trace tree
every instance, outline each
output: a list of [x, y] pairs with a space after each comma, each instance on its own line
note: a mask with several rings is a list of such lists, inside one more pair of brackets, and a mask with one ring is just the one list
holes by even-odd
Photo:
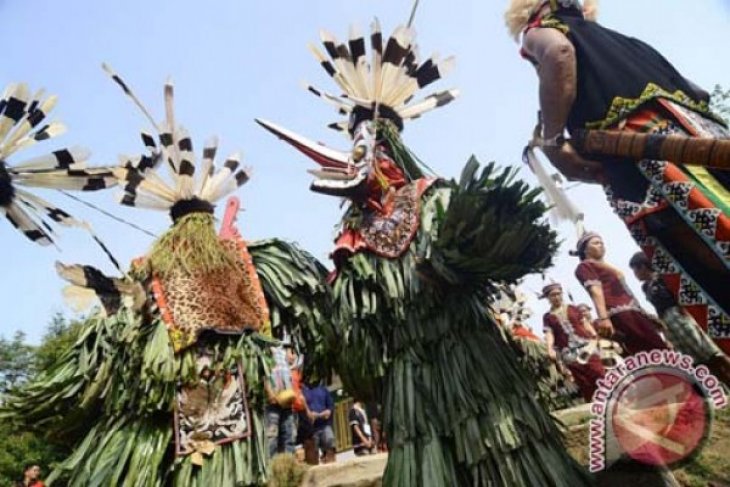
[[60, 356], [74, 344], [82, 328], [82, 321], [68, 321], [61, 313], [57, 313], [52, 317], [40, 344], [35, 351], [35, 366], [38, 371], [46, 370], [61, 357]]
[[[77, 321], [69, 322], [62, 314], [58, 313], [52, 317], [39, 346], [35, 347], [25, 343], [25, 334], [18, 330], [10, 341], [0, 337], [0, 405], [3, 395], [33, 378], [51, 366], [75, 341], [82, 327], [81, 323]], [[10, 485], [21, 478], [23, 466], [28, 463], [38, 463], [46, 474], [50, 471], [54, 463], [61, 461], [70, 454], [70, 450], [64, 445], [59, 444], [46, 437], [42, 431], [30, 430], [0, 419], [0, 486]], [[62, 479], [53, 485], [64, 485]]]
[[26, 336], [22, 331], [17, 331], [11, 340], [0, 337], [0, 396], [3, 394], [20, 385], [35, 373], [34, 353], [33, 347], [25, 343]]
[[42, 435], [32, 431], [21, 431], [13, 425], [0, 420], [0, 486], [8, 486], [22, 478], [23, 466], [29, 463], [37, 463], [43, 469], [43, 475], [47, 475], [53, 463], [60, 461], [71, 452], [61, 446], [49, 441]]

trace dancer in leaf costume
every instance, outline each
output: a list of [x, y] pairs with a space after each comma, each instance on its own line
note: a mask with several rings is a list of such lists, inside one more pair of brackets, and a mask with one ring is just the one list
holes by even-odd
[[[230, 202], [220, 237], [214, 228], [213, 203], [236, 189], [248, 180], [247, 171], [239, 169], [238, 156], [230, 156], [220, 168], [215, 163], [217, 140], [206, 143], [201, 164], [197, 165], [189, 135], [174, 119], [172, 84], [165, 85], [166, 121], [159, 126], [149, 117], [158, 134], [159, 146], [150, 134], [141, 134], [149, 154], [124, 158], [115, 173], [123, 188], [121, 204], [169, 211], [174, 223], [155, 243], [147, 256], [134, 262], [127, 276], [110, 279], [91, 267], [59, 265], [59, 273], [71, 283], [65, 295], [79, 302], [98, 296], [106, 311], [89, 319], [75, 345], [46, 373], [4, 403], [5, 413], [75, 442], [74, 453], [56, 469], [51, 479], [65, 472], [74, 486], [110, 485], [131, 487], [160, 485], [207, 486], [261, 485], [267, 479], [267, 450], [263, 424], [264, 399], [262, 378], [268, 376], [267, 350], [284, 331], [296, 341], [304, 341], [311, 356], [323, 345], [316, 325], [323, 321], [317, 307], [326, 308], [327, 292], [323, 284], [324, 270], [309, 254], [279, 239], [246, 244], [235, 229], [237, 199]], [[110, 73], [117, 83], [148, 113], [117, 74]], [[171, 172], [168, 180], [159, 173], [164, 166]]]
[[515, 347], [520, 363], [528, 374], [536, 379], [538, 398], [550, 411], [564, 409], [578, 404], [577, 396], [578, 390], [569, 373], [560, 363], [552, 359], [545, 342], [535, 335], [524, 323], [533, 313], [526, 305], [526, 296], [518, 287], [502, 285], [498, 287], [498, 293], [492, 298], [491, 307], [494, 311], [500, 325], [505, 332], [505, 339], [511, 346]]
[[321, 34], [329, 58], [312, 46], [317, 59], [338, 84], [344, 95], [338, 97], [310, 87], [312, 92], [336, 106], [350, 121], [331, 125], [349, 131], [354, 143], [350, 154], [329, 149], [264, 120], [259, 123], [316, 161], [323, 169], [314, 172], [313, 191], [350, 200], [332, 255], [337, 268], [332, 280], [335, 317], [342, 343], [339, 370], [347, 389], [360, 398], [381, 390], [389, 457], [383, 483], [388, 486], [577, 486], [585, 484], [584, 474], [566, 452], [553, 421], [535, 398], [534, 385], [522, 370], [486, 307], [487, 297], [495, 282], [512, 282], [526, 274], [547, 268], [557, 247], [554, 233], [541, 221], [546, 210], [535, 191], [516, 178], [513, 169], [498, 170], [492, 163], [480, 171], [476, 159], [469, 160], [458, 182], [429, 177], [399, 137], [404, 121], [452, 101], [457, 91], [442, 91], [411, 104], [417, 91], [442, 77], [452, 60], [419, 62], [412, 28], [398, 27], [390, 38], [384, 40], [376, 20], [371, 34], [372, 62], [365, 60], [365, 39], [354, 30], [348, 43], [339, 43], [330, 33]]

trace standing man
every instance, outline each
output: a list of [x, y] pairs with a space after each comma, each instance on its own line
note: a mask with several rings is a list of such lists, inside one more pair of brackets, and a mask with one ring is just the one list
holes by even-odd
[[313, 436], [317, 450], [322, 453], [323, 463], [331, 463], [335, 461], [335, 439], [332, 424], [332, 418], [334, 411], [334, 403], [331, 395], [328, 389], [322, 384], [316, 385], [305, 385], [302, 390], [308, 407], [308, 415], [313, 427]]
[[296, 399], [288, 356], [291, 345], [286, 345], [272, 349], [274, 363], [269, 380], [265, 385], [265, 389], [269, 403], [266, 409], [266, 434], [268, 442], [270, 458], [279, 453], [286, 453], [295, 454], [296, 424], [292, 407]]
[[595, 22], [595, 2], [586, 2], [585, 10], [578, 0], [512, 0], [506, 15], [507, 24], [515, 39], [522, 38], [522, 55], [537, 68], [543, 134], [538, 142], [554, 166], [569, 178], [589, 183], [600, 183], [617, 215], [622, 219], [638, 244], [649, 258], [653, 269], [682, 306], [691, 307], [693, 316], [727, 354], [730, 350], [730, 251], [730, 173], [682, 163], [691, 161], [636, 160], [604, 156], [587, 159], [578, 154], [564, 136], [565, 131], [574, 135], [577, 130], [595, 129], [664, 135], [668, 134], [727, 139], [729, 133], [723, 122], [708, 109], [709, 95], [676, 70], [662, 55], [646, 43], [608, 29]]

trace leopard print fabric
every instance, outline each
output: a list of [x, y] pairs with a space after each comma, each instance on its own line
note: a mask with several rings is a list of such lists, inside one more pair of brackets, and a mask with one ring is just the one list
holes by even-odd
[[223, 239], [221, 243], [236, 256], [236, 270], [224, 269], [206, 273], [190, 274], [183, 269], [179, 269], [166, 278], [154, 278], [151, 283], [154, 295], [163, 318], [166, 323], [174, 351], [178, 352], [197, 342], [198, 337], [204, 331], [209, 330], [225, 334], [240, 334], [245, 330], [259, 330], [266, 325], [268, 313], [263, 300], [261, 286], [249, 270], [250, 263], [243, 257], [248, 254], [239, 250], [237, 242]]

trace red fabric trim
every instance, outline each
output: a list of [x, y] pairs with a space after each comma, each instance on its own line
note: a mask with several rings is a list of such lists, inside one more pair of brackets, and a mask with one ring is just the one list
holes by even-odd
[[512, 329], [512, 333], [515, 337], [535, 342], [540, 342], [540, 339], [528, 328], [521, 325], [515, 325]]
[[[335, 248], [331, 255], [336, 264], [341, 257], [341, 253], [349, 254], [353, 254], [364, 250], [368, 250], [376, 254], [382, 255], [377, 249], [371, 247], [363, 238], [359, 230], [355, 229], [344, 229], [335, 241]], [[419, 202], [419, 210], [420, 208], [420, 200], [427, 189], [438, 180], [431, 178], [422, 178], [412, 183], [416, 185], [416, 197]], [[371, 201], [372, 197], [368, 199], [368, 207], [373, 211], [379, 211], [386, 216], [392, 212], [392, 205], [388, 205], [384, 206], [378, 202]], [[409, 241], [411, 242], [420, 227], [420, 221], [413, 229]], [[393, 256], [383, 256], [387, 258]]]
[[635, 223], [637, 221], [642, 219], [647, 216], [660, 211], [664, 210], [669, 207], [669, 203], [665, 201], [661, 203], [655, 207], [645, 209], [637, 213], [630, 218], [625, 220], [626, 224], [630, 225]]

